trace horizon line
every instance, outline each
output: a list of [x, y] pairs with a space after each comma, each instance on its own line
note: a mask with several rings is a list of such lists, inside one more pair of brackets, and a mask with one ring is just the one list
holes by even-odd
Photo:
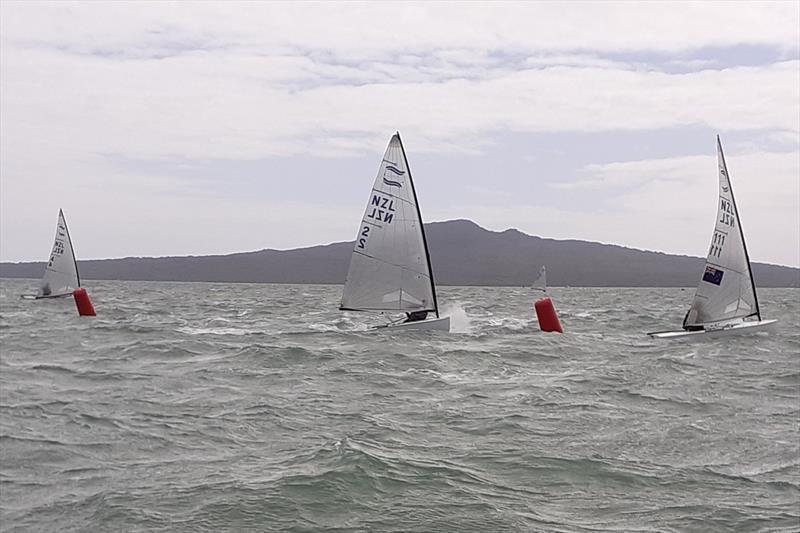
[[[423, 222], [423, 225], [463, 222], [469, 223], [487, 232], [500, 234], [510, 231], [516, 231], [526, 236], [539, 239], [563, 242], [573, 241], [599, 245], [617, 247], [641, 252], [661, 254], [670, 256], [703, 259], [703, 256], [634, 247], [630, 245], [574, 238], [554, 238], [526, 233], [518, 228], [511, 227], [501, 230], [488, 229], [474, 221], [466, 218], [455, 218], [457, 219], [438, 220]], [[173, 255], [136, 256], [132, 255], [115, 257], [75, 259], [78, 263], [88, 261], [109, 261], [131, 259], [147, 260], [151, 259], [222, 257], [233, 255], [248, 254], [270, 251], [279, 252], [288, 252], [312, 248], [354, 243], [355, 240], [340, 240], [327, 243], [314, 244], [289, 248], [264, 248], [253, 250], [216, 253]], [[0, 260], [0, 264], [28, 264], [45, 263], [47, 260]], [[751, 262], [767, 265], [793, 269], [800, 269], [800, 263], [796, 266], [778, 263], [772, 263], [756, 260]]]

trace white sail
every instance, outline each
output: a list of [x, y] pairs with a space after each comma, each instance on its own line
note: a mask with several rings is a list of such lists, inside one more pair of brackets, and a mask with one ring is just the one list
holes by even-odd
[[546, 268], [544, 264], [540, 269], [539, 273], [535, 281], [532, 283], [532, 289], [541, 291], [545, 293], [547, 292], [546, 273]]
[[37, 294], [37, 298], [60, 296], [70, 294], [81, 285], [71, 240], [63, 212], [59, 209], [59, 213], [54, 244]]
[[395, 134], [390, 141], [379, 168], [358, 232], [343, 293], [341, 310], [412, 312], [417, 311], [431, 311], [438, 312], [424, 231], [411, 176], [399, 134]]
[[742, 229], [719, 137], [717, 137], [719, 184], [719, 196], [717, 217], [704, 271], [691, 307], [684, 320], [684, 327], [701, 326], [727, 321], [734, 319], [755, 316], [760, 320], [760, 313]]

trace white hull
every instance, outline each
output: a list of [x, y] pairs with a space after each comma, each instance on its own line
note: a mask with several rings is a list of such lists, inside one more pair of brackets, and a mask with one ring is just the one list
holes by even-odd
[[35, 299], [54, 299], [71, 297], [74, 294], [71, 292], [67, 293], [65, 293], [56, 295], [40, 296], [36, 296]]
[[450, 317], [439, 317], [441, 318], [436, 318], [412, 322], [406, 322], [395, 324], [391, 324], [383, 326], [379, 326], [374, 328], [383, 331], [388, 331], [393, 332], [401, 330], [406, 331], [410, 330], [417, 331], [450, 331]]
[[64, 298], [72, 296], [72, 293], [63, 293], [65, 294], [51, 295], [47, 296], [29, 295], [19, 295], [23, 299], [30, 300], [51, 299]]
[[745, 321], [713, 329], [692, 331], [681, 330], [647, 333], [650, 337], [662, 339], [682, 339], [686, 340], [694, 338], [696, 340], [729, 336], [751, 334], [763, 331], [768, 331], [777, 320], [771, 319], [772, 320], [752, 321]]

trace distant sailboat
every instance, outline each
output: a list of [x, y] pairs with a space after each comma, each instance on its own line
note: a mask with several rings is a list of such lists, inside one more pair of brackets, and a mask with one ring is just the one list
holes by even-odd
[[535, 290], [540, 291], [545, 294], [547, 293], [546, 272], [546, 266], [542, 264], [542, 266], [537, 277], [533, 283], [531, 288]]
[[80, 287], [80, 281], [77, 264], [71, 240], [63, 212], [59, 210], [55, 239], [53, 247], [42, 279], [37, 294], [25, 297], [32, 299], [55, 298], [71, 296], [74, 290]]
[[683, 330], [648, 333], [653, 338], [675, 338], [701, 335], [714, 336], [756, 332], [778, 321], [762, 319], [743, 232], [719, 137], [717, 136], [718, 171], [719, 175], [719, 197], [717, 217], [703, 275], [698, 285], [693, 302], [684, 319]]
[[[431, 330], [450, 331], [450, 317], [440, 317], [425, 232], [409, 167], [399, 133], [395, 133], [390, 141], [371, 190], [367, 207], [359, 228], [342, 296], [340, 310], [391, 313], [406, 313], [406, 321], [396, 321], [381, 327], [396, 329]], [[426, 318], [429, 313], [435, 314], [435, 318]]]
[[542, 265], [538, 275], [531, 287], [534, 290], [542, 292], [542, 298], [534, 302], [534, 306], [541, 331], [554, 332], [563, 333], [564, 331], [559, 319], [551, 298], [548, 294], [546, 279], [546, 266]]

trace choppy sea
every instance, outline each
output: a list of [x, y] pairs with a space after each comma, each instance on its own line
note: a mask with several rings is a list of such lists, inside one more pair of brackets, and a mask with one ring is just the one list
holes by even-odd
[[461, 531], [623, 532], [800, 531], [800, 290], [764, 289], [758, 291], [764, 316], [781, 320], [772, 333], [688, 343], [650, 340], [644, 333], [680, 325], [694, 290], [556, 288], [551, 291], [566, 334], [539, 333], [532, 303], [538, 296], [526, 288], [439, 287], [441, 307], [452, 317], [453, 333], [407, 332], [397, 335], [368, 331], [381, 317], [338, 311], [341, 286], [122, 282], [86, 282], [99, 316], [79, 319], [73, 300], [29, 301], [18, 297], [36, 286], [31, 280], [1, 280], [0, 285], [0, 530], [5, 531], [342, 531], [408, 532]]

